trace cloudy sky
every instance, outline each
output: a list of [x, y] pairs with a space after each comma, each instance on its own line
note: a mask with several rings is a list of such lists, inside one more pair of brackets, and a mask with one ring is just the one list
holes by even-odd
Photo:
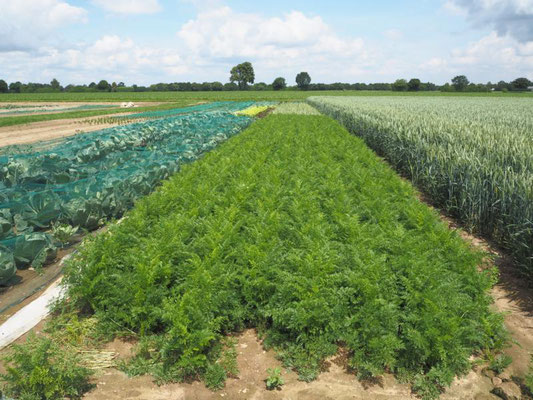
[[243, 61], [251, 61], [256, 69], [256, 81], [271, 82], [276, 76], [283, 76], [292, 83], [297, 72], [308, 71], [315, 82], [385, 82], [414, 77], [441, 84], [458, 74], [465, 74], [474, 82], [509, 80], [522, 76], [533, 80], [533, 0], [379, 0], [373, 1], [271, 0], [254, 2], [239, 0], [0, 0], [0, 80], [48, 82], [55, 77], [63, 83], [87, 83], [104, 79], [131, 84], [182, 81], [228, 81], [230, 66]]

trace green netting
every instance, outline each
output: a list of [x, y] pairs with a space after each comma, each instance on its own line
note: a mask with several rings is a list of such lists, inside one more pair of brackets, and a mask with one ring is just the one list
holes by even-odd
[[217, 111], [236, 112], [257, 103], [251, 102], [214, 102], [212, 103], [200, 104], [191, 106], [166, 110], [151, 111], [133, 114], [117, 117], [118, 118], [130, 119], [135, 118], [144, 118], [148, 119], [153, 118], [162, 118], [184, 114], [197, 113], [202, 113], [217, 110]]
[[56, 146], [59, 143], [64, 141], [66, 137], [62, 137], [54, 139], [47, 141], [42, 141], [30, 144], [23, 144], [9, 145], [4, 147], [0, 147], [0, 156], [4, 156], [17, 154], [42, 152]]
[[250, 122], [251, 118], [233, 115], [230, 111], [249, 107], [249, 102], [209, 106], [203, 113], [197, 112], [162, 119], [146, 121], [73, 136], [44, 151], [0, 155], [0, 246], [0, 259], [5, 265], [0, 266], [0, 284], [5, 283], [13, 269], [10, 265], [10, 253], [14, 258], [16, 266], [20, 268], [33, 264], [42, 264], [53, 251], [54, 247], [50, 235], [36, 231], [48, 229], [51, 224], [57, 222], [88, 229], [94, 229], [101, 225], [103, 219], [120, 217], [140, 197], [150, 193], [159, 182], [177, 171], [182, 163], [195, 160], [203, 153], [245, 128]]
[[9, 249], [3, 246], [0, 246], [0, 282], [6, 282], [15, 274], [16, 270], [15, 262], [13, 252]]

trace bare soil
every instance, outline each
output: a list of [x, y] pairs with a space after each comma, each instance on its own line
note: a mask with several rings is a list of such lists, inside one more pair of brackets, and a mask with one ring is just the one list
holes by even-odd
[[[93, 108], [90, 110], [95, 110], [104, 109], [108, 106], [116, 105], [119, 106], [123, 103], [111, 102], [99, 102], [95, 103], [73, 102], [38, 103], [30, 102], [22, 102], [18, 103], [0, 103], [0, 105], [14, 105], [18, 106], [17, 108], [9, 109], [0, 108], [0, 118], [4, 117], [8, 117], [30, 115], [34, 115], [53, 114], [71, 111], [76, 111], [68, 109], [71, 108], [87, 105], [100, 105], [103, 107]], [[162, 103], [160, 102], [141, 102], [135, 103], [135, 107], [156, 106]], [[12, 111], [18, 111], [14, 115]], [[19, 106], [27, 106], [25, 107], [21, 107]]]
[[107, 122], [103, 123], [94, 123], [89, 122], [108, 117], [113, 117], [127, 115], [131, 114], [126, 112], [117, 114], [71, 119], [63, 119], [37, 122], [33, 123], [4, 127], [0, 127], [0, 147], [12, 145], [27, 144], [43, 141], [47, 141], [75, 135], [76, 134], [104, 129], [118, 125], [118, 123], [111, 123]]

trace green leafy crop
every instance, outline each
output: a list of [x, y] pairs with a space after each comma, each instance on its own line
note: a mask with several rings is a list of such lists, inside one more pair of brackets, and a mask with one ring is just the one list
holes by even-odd
[[281, 388], [282, 385], [284, 385], [284, 380], [281, 375], [281, 368], [277, 367], [275, 368], [271, 368], [267, 369], [268, 376], [265, 382], [266, 382], [266, 386], [268, 390], [272, 390], [276, 389]]
[[66, 397], [73, 399], [79, 399], [91, 386], [88, 380], [93, 373], [81, 365], [78, 356], [71, 350], [60, 348], [49, 339], [42, 337], [30, 336], [24, 345], [14, 345], [12, 353], [3, 359], [6, 364], [7, 373], [0, 375], [0, 379], [3, 383], [3, 391], [5, 395], [24, 400], [60, 400]]
[[501, 345], [506, 340], [501, 315], [489, 312], [491, 300], [487, 293], [493, 282], [490, 273], [476, 270], [482, 255], [471, 250], [456, 233], [449, 230], [428, 207], [417, 200], [409, 183], [403, 181], [357, 138], [326, 116], [273, 115], [261, 120], [197, 162], [187, 165], [154, 193], [138, 202], [125, 219], [106, 233], [90, 239], [68, 265], [65, 278], [69, 285], [70, 304], [94, 316], [110, 332], [134, 331], [142, 340], [130, 368], [133, 373], [152, 373], [160, 381], [179, 381], [188, 378], [203, 378], [211, 387], [219, 388], [228, 368], [224, 367], [221, 341], [226, 335], [251, 326], [260, 330], [266, 346], [274, 349], [287, 367], [295, 369], [305, 381], [317, 377], [322, 360], [338, 351], [339, 343], [350, 350], [350, 364], [361, 376], [378, 375], [388, 370], [411, 381], [427, 398], [435, 394], [470, 367], [469, 356]]

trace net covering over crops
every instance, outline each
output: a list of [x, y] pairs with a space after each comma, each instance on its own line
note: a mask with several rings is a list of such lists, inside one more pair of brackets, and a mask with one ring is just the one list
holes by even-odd
[[214, 368], [220, 369], [220, 342], [225, 335], [253, 325], [264, 337], [266, 346], [273, 347], [286, 365], [297, 370], [303, 380], [314, 380], [323, 366], [323, 360], [343, 346], [348, 352], [349, 364], [365, 377], [391, 371], [412, 382], [417, 390], [429, 398], [469, 368], [471, 353], [502, 346], [502, 317], [489, 312], [491, 276], [476, 269], [481, 256], [472, 252], [459, 236], [440, 221], [436, 213], [417, 200], [410, 184], [402, 180], [357, 138], [326, 116], [271, 115], [257, 122], [198, 161], [187, 165], [154, 193], [138, 202], [122, 222], [86, 244], [68, 266], [65, 278], [70, 286], [68, 306], [95, 316], [107, 333], [133, 333], [141, 339], [137, 356], [128, 367], [130, 374], [151, 373], [161, 381], [175, 381], [206, 376]]
[[100, 225], [102, 219], [120, 217], [138, 198], [151, 192], [159, 182], [178, 170], [181, 164], [197, 159], [200, 155], [240, 131], [250, 123], [250, 118], [233, 115], [230, 111], [246, 108], [249, 103], [233, 103], [222, 107], [209, 105], [204, 112], [186, 113], [171, 117], [117, 127], [79, 135], [42, 147], [42, 151], [33, 151], [39, 146], [18, 146], [11, 151], [5, 150], [0, 156], [0, 284], [6, 282], [15, 272], [15, 267], [25, 267], [34, 263], [41, 264], [53, 254], [54, 245], [50, 235], [40, 232], [56, 221], [87, 229], [94, 229]]
[[175, 108], [167, 110], [151, 111], [125, 115], [121, 117], [114, 117], [116, 118], [133, 119], [138, 118], [143, 119], [160, 118], [164, 118], [179, 115], [198, 113], [203, 113], [214, 110], [222, 112], [236, 112], [248, 108], [256, 103], [249, 101], [247, 102], [221, 102], [205, 103], [179, 108]]
[[511, 253], [526, 275], [533, 279], [533, 100], [526, 98], [493, 99], [489, 98], [421, 98], [408, 97], [386, 98], [355, 98], [312, 97], [308, 102], [323, 112], [337, 119], [353, 133], [362, 137], [369, 146], [387, 158], [394, 166], [407, 175], [438, 205], [443, 207], [458, 218], [469, 228], [494, 238]]

